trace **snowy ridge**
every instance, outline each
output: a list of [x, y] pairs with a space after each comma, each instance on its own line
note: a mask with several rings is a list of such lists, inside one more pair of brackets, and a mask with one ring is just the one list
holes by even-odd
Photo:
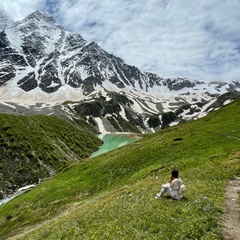
[[[84, 40], [79, 34], [69, 32], [57, 23], [51, 15], [36, 11], [21, 21], [13, 22], [7, 18], [4, 14], [0, 14], [0, 21], [2, 18], [2, 32], [0, 32], [0, 102], [3, 107], [10, 103], [29, 106], [41, 104], [38, 112], [47, 105], [55, 106], [69, 100], [76, 103], [69, 105], [73, 115], [80, 116], [86, 119], [101, 131], [132, 131], [133, 127], [137, 131], [155, 131], [164, 127], [189, 119], [197, 118], [205, 115], [212, 110], [211, 106], [221, 95], [240, 90], [240, 83], [236, 81], [231, 83], [218, 82], [206, 83], [185, 78], [165, 79], [151, 73], [144, 73], [135, 67], [126, 64], [123, 60], [104, 51], [97, 43]], [[231, 102], [231, 96], [225, 102]]]

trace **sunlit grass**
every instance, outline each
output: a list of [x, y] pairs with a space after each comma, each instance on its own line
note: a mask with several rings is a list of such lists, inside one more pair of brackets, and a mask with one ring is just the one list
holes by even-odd
[[52, 176], [52, 173], [57, 172], [66, 168], [74, 161], [78, 161], [90, 156], [92, 152], [96, 151], [101, 143], [100, 139], [95, 136], [95, 132], [83, 121], [78, 121], [78, 123], [61, 119], [54, 116], [45, 116], [41, 115], [29, 116], [18, 116], [7, 114], [0, 114], [0, 189], [6, 192], [9, 188], [13, 191], [25, 185], [36, 183], [41, 179]]
[[[215, 112], [204, 118], [190, 123], [185, 123], [145, 137], [141, 140], [129, 145], [91, 159], [87, 159], [80, 163], [76, 163], [66, 171], [59, 174], [52, 179], [40, 185], [29, 193], [19, 197], [5, 205], [0, 207], [0, 236], [15, 235], [22, 231], [27, 226], [31, 226], [32, 230], [19, 239], [138, 239], [222, 239], [220, 221], [223, 213], [224, 189], [229, 179], [240, 175], [240, 100]], [[183, 199], [179, 201], [170, 200], [167, 196], [160, 200], [156, 200], [154, 196], [160, 189], [162, 183], [168, 181], [170, 172], [174, 168], [178, 169], [187, 189]], [[13, 217], [8, 219], [9, 214]], [[36, 231], [33, 226], [37, 226]]]

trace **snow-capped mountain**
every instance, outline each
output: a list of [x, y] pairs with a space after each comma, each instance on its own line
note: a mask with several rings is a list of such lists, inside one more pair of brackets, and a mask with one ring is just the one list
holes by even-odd
[[[101, 132], [124, 131], [154, 131], [170, 124], [176, 124], [182, 120], [200, 117], [207, 114], [211, 109], [211, 105], [223, 94], [240, 89], [240, 82], [224, 83], [206, 83], [193, 80], [179, 78], [175, 79], [163, 79], [152, 73], [144, 73], [135, 67], [128, 65], [121, 59], [104, 51], [96, 42], [87, 42], [78, 34], [67, 31], [55, 21], [51, 15], [36, 11], [21, 21], [13, 22], [3, 14], [0, 15], [0, 32], [0, 111], [20, 113], [26, 113], [30, 108], [32, 112], [42, 112], [50, 114], [56, 112], [56, 106], [60, 106], [64, 113], [73, 116], [79, 115], [98, 128]], [[66, 101], [75, 101], [67, 104], [60, 105]], [[51, 104], [51, 106], [41, 105], [42, 104]], [[235, 93], [234, 97], [239, 95]]]

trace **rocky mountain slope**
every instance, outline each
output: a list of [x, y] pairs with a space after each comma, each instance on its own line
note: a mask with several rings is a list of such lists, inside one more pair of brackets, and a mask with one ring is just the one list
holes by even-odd
[[96, 133], [95, 129], [91, 127], [84, 121], [66, 121], [57, 117], [40, 115], [36, 116], [15, 116], [8, 114], [0, 114], [0, 199], [22, 187], [31, 184], [37, 184], [46, 178], [52, 177], [56, 173], [68, 167], [72, 162], [87, 158], [96, 151], [101, 143], [100, 139], [96, 137]]
[[[130, 131], [141, 132], [154, 131], [187, 120], [203, 116], [213, 109], [212, 104], [223, 94], [240, 90], [240, 82], [233, 82], [229, 83], [221, 82], [206, 83], [182, 78], [172, 79], [163, 79], [152, 73], [143, 73], [134, 66], [127, 65], [123, 60], [105, 51], [95, 42], [87, 42], [78, 34], [67, 31], [55, 21], [53, 17], [48, 14], [36, 11], [21, 21], [13, 22], [7, 18], [4, 14], [0, 16], [4, 24], [0, 25], [0, 82], [0, 109], [4, 112], [9, 112], [25, 114], [42, 113], [56, 114], [56, 108], [66, 115], [71, 114], [85, 118], [88, 122], [95, 126], [102, 132]], [[239, 94], [234, 93], [233, 99]]]

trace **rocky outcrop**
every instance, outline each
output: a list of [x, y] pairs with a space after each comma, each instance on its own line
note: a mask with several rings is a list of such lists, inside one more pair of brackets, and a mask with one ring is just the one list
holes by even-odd
[[15, 77], [16, 73], [15, 69], [11, 63], [12, 62], [7, 61], [3, 61], [1, 65], [0, 66], [0, 87], [4, 85], [7, 82]]

